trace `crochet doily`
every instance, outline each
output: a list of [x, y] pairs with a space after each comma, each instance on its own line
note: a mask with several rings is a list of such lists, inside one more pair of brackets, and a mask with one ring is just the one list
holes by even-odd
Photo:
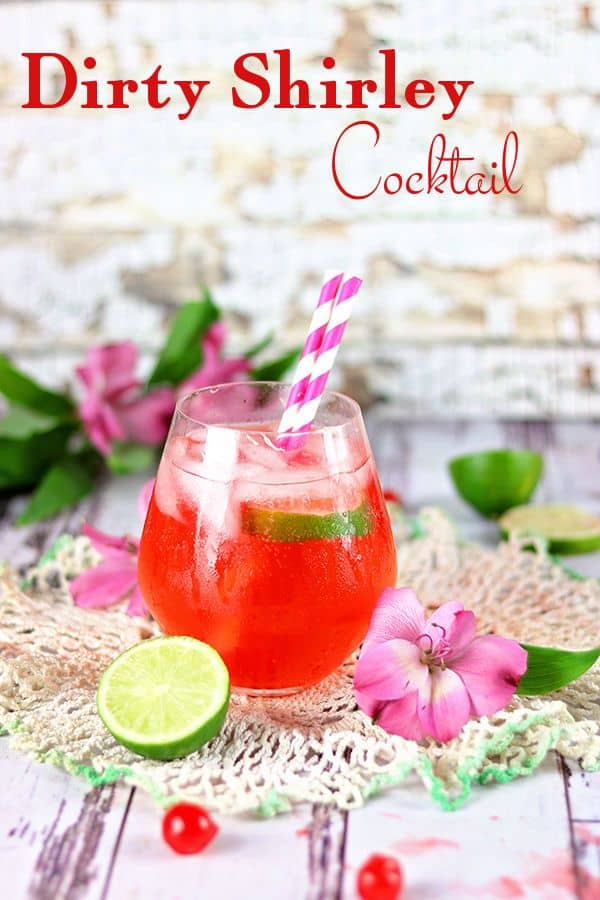
[[[75, 608], [68, 593], [68, 580], [99, 559], [85, 538], [64, 536], [21, 585], [15, 573], [5, 566], [0, 575], [0, 725], [11, 734], [12, 747], [59, 765], [97, 785], [122, 779], [148, 790], [161, 805], [185, 798], [226, 814], [253, 810], [269, 816], [304, 801], [334, 804], [345, 810], [359, 806], [370, 796], [409, 777], [419, 777], [433, 798], [450, 810], [466, 800], [474, 783], [505, 782], [535, 770], [551, 748], [591, 769], [600, 768], [600, 664], [567, 688], [542, 698], [515, 698], [509, 708], [491, 717], [471, 720], [456, 739], [445, 745], [430, 741], [419, 744], [386, 734], [356, 708], [352, 690], [353, 659], [319, 686], [290, 698], [266, 700], [233, 696], [225, 726], [213, 741], [187, 758], [165, 763], [143, 759], [117, 744], [104, 728], [95, 711], [95, 690], [102, 670], [120, 651], [152, 633], [153, 626], [115, 609], [96, 611]], [[525, 552], [517, 540], [492, 549], [460, 541], [453, 527], [439, 510], [422, 511], [420, 536], [398, 541], [399, 583], [413, 587], [430, 609], [454, 597], [476, 612], [480, 631], [497, 633], [531, 643], [582, 648], [599, 643], [600, 583], [594, 579], [577, 580], [548, 557], [541, 545], [536, 552]]]

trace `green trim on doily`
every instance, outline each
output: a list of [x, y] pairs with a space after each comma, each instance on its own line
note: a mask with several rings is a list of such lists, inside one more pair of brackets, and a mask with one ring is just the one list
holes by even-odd
[[[360, 794], [364, 801], [381, 793], [383, 789], [397, 786], [414, 772], [420, 777], [431, 798], [445, 811], [456, 811], [471, 797], [473, 785], [484, 785], [492, 781], [502, 784], [508, 783], [519, 777], [525, 777], [533, 773], [544, 760], [551, 749], [555, 749], [560, 739], [568, 735], [569, 725], [549, 726], [547, 713], [532, 711], [524, 720], [514, 724], [507, 722], [501, 725], [494, 737], [481, 743], [476, 754], [468, 758], [454, 773], [461, 786], [459, 793], [455, 795], [445, 787], [444, 782], [435, 774], [432, 761], [422, 753], [416, 753], [412, 760], [404, 763], [392, 772], [380, 773], [372, 777]], [[61, 751], [55, 749], [45, 752], [30, 751], [38, 761], [55, 765], [74, 775], [82, 777], [92, 788], [123, 781], [127, 784], [144, 789], [160, 807], [165, 808], [184, 799], [184, 795], [163, 793], [153, 780], [126, 766], [109, 766], [101, 772], [92, 766], [80, 763]], [[548, 724], [548, 735], [535, 755], [524, 759], [520, 765], [505, 768], [491, 765], [477, 771], [488, 754], [500, 753], [510, 745], [513, 737], [538, 724]], [[266, 818], [287, 812], [292, 808], [292, 803], [284, 793], [270, 789], [265, 797], [259, 800], [255, 809], [257, 815]], [[15, 734], [22, 729], [18, 719], [0, 724], [0, 733]], [[600, 771], [600, 758], [594, 764], [585, 766], [585, 771]]]
[[[64, 533], [58, 536], [47, 551], [41, 556], [36, 565], [36, 568], [42, 567], [55, 560], [60, 550], [73, 544], [75, 539], [72, 534]], [[31, 586], [31, 580], [27, 578], [23, 578], [20, 583], [20, 588], [24, 591]]]
[[[547, 724], [548, 713], [532, 711], [523, 721], [515, 724], [507, 722], [499, 728], [495, 736], [487, 741], [482, 742], [476, 754], [468, 758], [454, 773], [462, 788], [458, 795], [452, 796], [445, 786], [443, 781], [435, 775], [432, 762], [427, 756], [419, 755], [414, 763], [409, 763], [402, 767], [395, 773], [388, 773], [375, 776], [362, 793], [364, 800], [380, 792], [382, 786], [395, 786], [405, 779], [413, 769], [419, 774], [432, 799], [438, 803], [441, 808], [447, 811], [454, 811], [459, 808], [469, 799], [474, 784], [484, 785], [491, 780], [501, 783], [507, 783], [518, 777], [525, 777], [531, 774], [544, 760], [548, 752], [556, 747], [560, 738], [568, 734], [568, 726], [558, 726], [552, 727], [548, 724], [549, 732], [542, 748], [532, 757], [525, 758], [520, 766], [504, 768], [493, 766], [489, 766], [480, 771], [473, 771], [481, 765], [488, 754], [500, 753], [509, 746], [514, 736], [521, 733], [538, 724]], [[595, 766], [586, 767], [587, 772], [600, 770], [600, 759]]]
[[256, 811], [261, 817], [268, 818], [273, 817], [278, 814], [290, 811], [292, 806], [288, 798], [278, 792], [274, 789], [271, 789], [265, 798], [260, 801]]
[[74, 541], [74, 536], [67, 533], [64, 533], [57, 538], [50, 547], [41, 557], [36, 566], [42, 566], [56, 559], [59, 551], [65, 547], [72, 545]]
[[406, 516], [406, 523], [409, 530], [409, 540], [411, 540], [426, 537], [427, 533], [418, 514], [415, 516]]
[[[179, 795], [163, 793], [152, 780], [140, 774], [130, 767], [110, 765], [102, 771], [97, 770], [91, 765], [87, 765], [77, 761], [63, 752], [56, 749], [52, 749], [48, 751], [30, 751], [31, 755], [38, 761], [44, 764], [50, 764], [62, 769], [71, 774], [82, 777], [91, 787], [100, 787], [104, 785], [112, 784], [122, 780], [133, 786], [138, 786], [147, 791], [158, 804], [164, 807], [179, 801]], [[11, 722], [0, 723], [1, 734], [14, 735], [21, 731], [21, 721], [15, 720]]]
[[576, 581], [583, 582], [590, 580], [593, 580], [600, 583], [600, 578], [593, 576], [587, 576], [580, 573], [564, 563], [560, 557], [547, 551], [546, 550], [546, 555], [549, 561], [561, 569], [563, 573], [567, 575], [571, 579]]
[[365, 800], [380, 794], [383, 788], [388, 787], [392, 787], [404, 781], [413, 771], [418, 773], [420, 762], [420, 755], [416, 754], [413, 760], [405, 763], [393, 772], [385, 773], [380, 773], [374, 776], [364, 789], [361, 796]]
[[547, 713], [531, 712], [523, 721], [514, 724], [507, 722], [499, 728], [494, 736], [487, 741], [482, 742], [475, 755], [468, 757], [462, 765], [458, 767], [455, 774], [463, 789], [457, 796], [452, 796], [443, 783], [434, 773], [431, 761], [427, 758], [423, 761], [425, 772], [432, 781], [430, 793], [443, 809], [451, 811], [457, 809], [469, 798], [474, 784], [484, 784], [493, 779], [500, 783], [507, 783], [517, 777], [530, 775], [543, 761], [549, 750], [556, 746], [559, 738], [565, 734], [567, 729], [562, 726], [552, 728], [548, 725], [550, 730], [548, 738], [544, 743], [544, 749], [533, 756], [525, 759], [520, 766], [504, 768], [492, 765], [479, 770], [487, 755], [500, 753], [511, 744], [513, 737], [540, 723], [546, 724], [548, 719]]
[[[524, 545], [521, 548], [522, 552], [529, 552], [540, 553], [547, 561], [558, 568], [573, 581], [583, 582], [592, 580], [600, 584], [600, 578], [583, 575], [564, 563], [560, 556], [549, 551], [549, 542], [548, 538], [540, 534], [534, 534], [536, 543], [528, 546]], [[522, 538], [526, 539], [527, 535], [523, 533]]]

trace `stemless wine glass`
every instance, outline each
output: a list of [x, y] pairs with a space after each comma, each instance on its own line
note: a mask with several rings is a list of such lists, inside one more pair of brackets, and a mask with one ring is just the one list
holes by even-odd
[[243, 382], [210, 387], [190, 394], [178, 403], [162, 458], [141, 541], [139, 557], [139, 583], [148, 607], [165, 633], [191, 635], [215, 647], [227, 664], [233, 686], [244, 693], [287, 694], [316, 683], [335, 670], [364, 638], [372, 611], [383, 588], [395, 584], [396, 558], [390, 523], [358, 404], [340, 393], [325, 392], [313, 427], [301, 449], [283, 450], [276, 446], [276, 430], [290, 386], [279, 383]]

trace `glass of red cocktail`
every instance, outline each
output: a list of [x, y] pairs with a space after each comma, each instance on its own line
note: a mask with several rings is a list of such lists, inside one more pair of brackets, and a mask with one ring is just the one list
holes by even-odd
[[234, 688], [247, 693], [286, 694], [316, 683], [335, 670], [362, 641], [381, 589], [395, 584], [396, 566], [395, 550], [387, 512], [358, 404], [340, 393], [324, 392], [317, 417], [301, 448], [286, 451], [276, 445], [276, 432], [290, 386], [274, 383], [245, 382], [207, 388], [189, 395], [178, 403], [160, 465], [141, 541], [139, 560], [139, 583], [148, 607], [165, 633], [191, 635], [215, 647], [225, 660]]

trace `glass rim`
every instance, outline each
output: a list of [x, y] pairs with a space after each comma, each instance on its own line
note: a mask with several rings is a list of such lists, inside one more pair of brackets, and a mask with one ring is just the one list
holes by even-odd
[[[223, 389], [253, 386], [285, 389], [289, 390], [292, 386], [292, 382], [286, 382], [259, 380], [226, 382], [207, 386], [190, 392], [180, 397], [176, 402], [173, 417], [179, 416], [198, 427], [209, 429], [223, 429], [245, 433], [250, 430], [255, 434], [273, 435], [277, 434], [277, 430], [259, 431], [245, 426], [241, 423], [207, 422], [198, 417], [191, 416], [183, 410], [182, 405], [198, 396], [215, 393]], [[362, 412], [359, 404], [355, 399], [339, 391], [325, 390], [321, 399], [332, 398], [338, 398], [348, 404], [350, 408], [347, 416], [341, 422], [329, 425], [325, 424], [312, 429], [310, 434], [319, 434], [332, 433], [346, 428], [354, 421], [362, 422]]]

